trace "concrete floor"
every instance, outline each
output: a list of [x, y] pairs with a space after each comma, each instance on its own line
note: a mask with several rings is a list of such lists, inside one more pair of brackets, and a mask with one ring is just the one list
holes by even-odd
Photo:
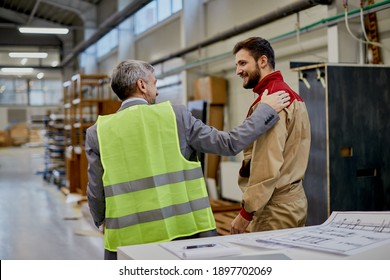
[[72, 202], [59, 189], [56, 185], [45, 182], [41, 176], [34, 173], [43, 170], [43, 161], [44, 149], [40, 147], [14, 147], [10, 148], [0, 148], [0, 260], [96, 260], [103, 259], [104, 252], [102, 234], [95, 229], [83, 210], [87, 206]]

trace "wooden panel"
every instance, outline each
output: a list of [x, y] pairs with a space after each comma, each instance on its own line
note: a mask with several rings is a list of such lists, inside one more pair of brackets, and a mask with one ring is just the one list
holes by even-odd
[[119, 109], [121, 105], [121, 101], [111, 100], [101, 100], [100, 102], [99, 100], [99, 105], [98, 114], [101, 115], [105, 115], [114, 113]]
[[242, 209], [240, 203], [227, 201], [225, 200], [210, 199], [210, 204], [213, 212], [215, 213], [219, 212], [234, 211]]

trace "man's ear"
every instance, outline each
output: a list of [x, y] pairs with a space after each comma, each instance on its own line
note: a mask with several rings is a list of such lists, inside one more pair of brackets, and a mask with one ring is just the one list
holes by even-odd
[[137, 85], [141, 92], [145, 93], [146, 91], [146, 87], [145, 83], [142, 79], [138, 79], [137, 81]]
[[260, 56], [257, 62], [260, 69], [265, 69], [263, 68], [267, 67], [268, 63], [268, 59], [265, 55], [261, 55], [263, 56]]

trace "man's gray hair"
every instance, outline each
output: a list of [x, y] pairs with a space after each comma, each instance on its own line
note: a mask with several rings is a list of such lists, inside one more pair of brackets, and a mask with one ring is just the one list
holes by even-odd
[[113, 71], [111, 79], [111, 88], [119, 98], [119, 99], [124, 100], [136, 92], [136, 82], [140, 79], [144, 80], [147, 84], [148, 78], [148, 74], [154, 73], [154, 69], [152, 65], [144, 61], [136, 60], [127, 60], [118, 64], [118, 66]]

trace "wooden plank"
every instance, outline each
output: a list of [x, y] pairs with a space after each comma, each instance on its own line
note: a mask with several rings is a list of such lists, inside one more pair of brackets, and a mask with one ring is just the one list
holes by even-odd
[[232, 212], [226, 212], [214, 213], [214, 216], [216, 221], [217, 231], [218, 235], [226, 235], [230, 234], [230, 225], [232, 221], [236, 216], [238, 213], [239, 212], [235, 212], [231, 211]]
[[241, 208], [241, 207], [240, 203], [223, 200], [210, 199], [210, 204], [212, 209], [214, 213], [218, 212], [222, 212], [240, 210]]
[[[214, 213], [214, 215], [216, 222], [217, 231], [218, 235], [229, 235], [230, 233], [231, 223], [234, 219], [239, 213], [239, 211], [229, 211], [227, 212], [222, 212]], [[248, 228], [245, 232], [249, 232]]]

